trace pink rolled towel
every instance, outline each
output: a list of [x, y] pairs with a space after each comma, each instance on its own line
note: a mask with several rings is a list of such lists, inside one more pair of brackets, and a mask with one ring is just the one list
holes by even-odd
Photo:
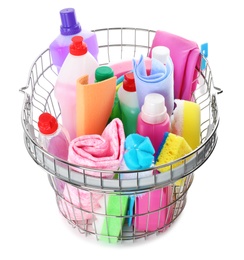
[[[100, 170], [107, 170], [109, 171], [118, 170], [121, 162], [123, 158], [124, 151], [124, 147], [125, 135], [123, 125], [121, 119], [115, 118], [107, 125], [103, 132], [101, 136], [96, 134], [87, 135], [83, 135], [76, 138], [71, 141], [69, 147], [68, 161], [74, 164], [85, 167], [89, 168], [98, 169], [98, 171], [86, 170], [85, 174], [94, 176], [98, 177], [109, 178], [113, 178], [114, 176], [113, 172], [104, 172], [101, 174]], [[83, 172], [83, 170], [79, 170], [79, 168], [75, 168], [74, 170]]]

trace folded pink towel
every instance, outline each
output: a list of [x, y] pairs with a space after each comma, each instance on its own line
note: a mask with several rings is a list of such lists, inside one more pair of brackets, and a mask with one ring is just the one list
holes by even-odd
[[200, 68], [200, 62], [201, 58], [200, 54], [200, 50], [198, 46], [195, 42], [188, 40], [176, 35], [166, 32], [158, 30], [155, 35], [152, 44], [149, 55], [151, 58], [152, 50], [155, 46], [167, 46], [170, 50], [170, 56], [172, 59], [174, 66], [174, 99], [182, 99], [190, 101], [192, 97], [192, 94], [196, 87], [197, 81], [197, 77], [198, 73], [195, 67]]
[[[106, 178], [113, 178], [114, 176], [113, 172], [102, 173], [102, 176], [99, 170], [118, 170], [123, 158], [124, 148], [125, 135], [123, 125], [121, 119], [115, 118], [107, 125], [103, 132], [101, 136], [96, 134], [86, 135], [81, 136], [74, 139], [70, 143], [69, 148], [68, 161], [77, 165], [94, 169], [98, 169], [98, 171], [86, 170], [85, 173], [89, 175]], [[74, 170], [79, 171], [76, 167]]]
[[90, 219], [92, 219], [92, 212], [94, 212], [102, 206], [99, 203], [99, 199], [103, 196], [101, 193], [91, 192], [77, 188], [69, 184], [66, 184], [63, 194], [64, 198], [59, 199], [59, 207], [61, 211], [66, 218], [70, 220], [78, 221], [82, 221]]

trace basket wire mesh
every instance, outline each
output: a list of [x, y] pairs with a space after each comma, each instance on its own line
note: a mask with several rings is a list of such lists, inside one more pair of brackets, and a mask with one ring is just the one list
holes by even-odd
[[[201, 143], [199, 147], [185, 156], [170, 163], [151, 168], [154, 172], [159, 168], [168, 168], [166, 172], [143, 178], [139, 178], [140, 171], [127, 171], [137, 173], [137, 179], [120, 179], [120, 171], [113, 171], [93, 169], [97, 174], [96, 178], [87, 174], [92, 169], [68, 163], [50, 154], [41, 148], [38, 143], [38, 128], [37, 124], [39, 115], [44, 112], [48, 112], [54, 115], [62, 124], [60, 109], [53, 92], [57, 76], [56, 70], [52, 63], [49, 48], [38, 56], [31, 67], [26, 87], [20, 89], [24, 94], [24, 99], [21, 119], [24, 132], [24, 142], [27, 150], [32, 159], [43, 169], [47, 172], [49, 181], [55, 193], [59, 210], [72, 226], [77, 227], [82, 234], [92, 234], [96, 239], [114, 243], [120, 241], [134, 241], [141, 238], [146, 238], [151, 235], [164, 232], [182, 212], [185, 206], [187, 193], [193, 181], [194, 172], [207, 160], [213, 151], [217, 142], [217, 129], [219, 122], [216, 94], [219, 90], [214, 85], [212, 73], [208, 61], [204, 70], [198, 70], [197, 87], [192, 97], [195, 102], [199, 104], [201, 111]], [[147, 57], [156, 31], [144, 29], [125, 27], [127, 28], [110, 28], [93, 30], [97, 36], [99, 47], [99, 53], [98, 60], [100, 65], [104, 65], [122, 60], [137, 58], [142, 54]], [[102, 177], [107, 173], [116, 174], [118, 179], [107, 179]], [[147, 206], [143, 209], [139, 208], [142, 202]], [[156, 208], [151, 209], [156, 200], [158, 204]], [[175, 185], [180, 179], [184, 185]], [[174, 167], [178, 162], [182, 162], [180, 166]]]

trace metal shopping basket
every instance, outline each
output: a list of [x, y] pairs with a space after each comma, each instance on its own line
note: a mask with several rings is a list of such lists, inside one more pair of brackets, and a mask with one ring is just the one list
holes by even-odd
[[[170, 168], [164, 173], [142, 178], [138, 178], [140, 171], [133, 171], [138, 177], [133, 179], [121, 179], [119, 171], [106, 171], [95, 169], [97, 176], [86, 174], [91, 169], [72, 164], [57, 158], [42, 149], [38, 143], [38, 128], [37, 124], [39, 115], [43, 112], [49, 112], [61, 122], [60, 109], [53, 92], [57, 74], [50, 57], [49, 48], [37, 58], [31, 68], [28, 79], [27, 86], [21, 89], [24, 94], [24, 99], [21, 119], [24, 131], [24, 142], [27, 150], [32, 159], [43, 169], [47, 172], [49, 181], [55, 193], [59, 210], [72, 226], [76, 227], [82, 234], [93, 235], [96, 239], [113, 243], [127, 241], [135, 241], [141, 238], [146, 238], [151, 235], [161, 233], [168, 229], [184, 209], [188, 190], [192, 184], [194, 172], [209, 158], [217, 143], [217, 131], [219, 119], [216, 96], [221, 91], [214, 86], [211, 69], [207, 60], [204, 70], [198, 70], [197, 87], [193, 95], [193, 100], [200, 105], [201, 113], [201, 145], [192, 152], [176, 161], [160, 166]], [[155, 31], [151, 30], [134, 28], [109, 28], [95, 30], [99, 45], [99, 63], [103, 65], [125, 59], [131, 59], [140, 55], [148, 55]], [[112, 173], [118, 178], [109, 179], [103, 178], [103, 174]], [[180, 166], [172, 167], [178, 160], [182, 162]], [[180, 185], [176, 184], [178, 180], [182, 181]]]

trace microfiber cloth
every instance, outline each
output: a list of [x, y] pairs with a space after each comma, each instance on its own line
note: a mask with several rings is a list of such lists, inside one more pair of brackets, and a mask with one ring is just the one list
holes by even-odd
[[138, 231], [150, 232], [158, 230], [162, 230], [168, 224], [171, 222], [173, 216], [172, 207], [169, 208], [170, 203], [172, 195], [172, 190], [170, 185], [166, 187], [157, 189], [147, 192], [141, 194], [136, 197], [135, 208], [135, 218], [134, 222], [135, 230]]
[[[103, 170], [118, 170], [120, 164], [123, 158], [124, 151], [124, 147], [125, 135], [123, 125], [121, 119], [115, 118], [108, 124], [101, 135], [94, 134], [81, 136], [74, 139], [70, 142], [69, 148], [68, 161], [75, 164], [85, 167], [98, 169]], [[93, 171], [89, 169], [85, 171], [86, 174], [95, 176], [100, 177], [101, 175], [99, 171]], [[108, 178], [113, 178], [115, 174], [108, 172], [103, 172], [101, 177]], [[80, 169], [75, 168], [76, 172]]]
[[133, 68], [136, 88], [138, 99], [140, 109], [144, 103], [145, 96], [150, 93], [157, 93], [163, 95], [165, 99], [165, 106], [166, 104], [168, 114], [171, 115], [173, 110], [174, 104], [174, 93], [173, 76], [174, 72], [173, 63], [169, 56], [168, 61], [165, 65], [161, 62], [154, 58], [152, 58], [150, 75], [148, 75], [143, 55], [142, 54], [138, 62], [133, 58]]
[[77, 221], [83, 221], [88, 219], [92, 219], [93, 215], [92, 213], [102, 206], [99, 203], [99, 201], [103, 195], [101, 193], [91, 192], [77, 188], [69, 184], [66, 184], [64, 188], [63, 197], [59, 202], [59, 207], [64, 216], [66, 216], [67, 219]]
[[77, 136], [92, 134], [97, 134], [101, 135], [108, 121], [111, 114], [113, 108], [116, 91], [116, 82], [117, 78], [113, 77], [99, 82], [88, 84], [89, 80], [88, 75], [84, 75], [77, 80], [76, 105], [76, 130]]
[[156, 46], [167, 46], [170, 50], [170, 56], [173, 62], [174, 66], [174, 98], [177, 99], [191, 100], [192, 94], [195, 89], [196, 89], [197, 79], [198, 72], [197, 72], [196, 68], [200, 68], [201, 57], [200, 52], [198, 45], [194, 42], [173, 34], [166, 32], [158, 30], [155, 35], [152, 44], [149, 54], [150, 58], [152, 54], [152, 49]]

